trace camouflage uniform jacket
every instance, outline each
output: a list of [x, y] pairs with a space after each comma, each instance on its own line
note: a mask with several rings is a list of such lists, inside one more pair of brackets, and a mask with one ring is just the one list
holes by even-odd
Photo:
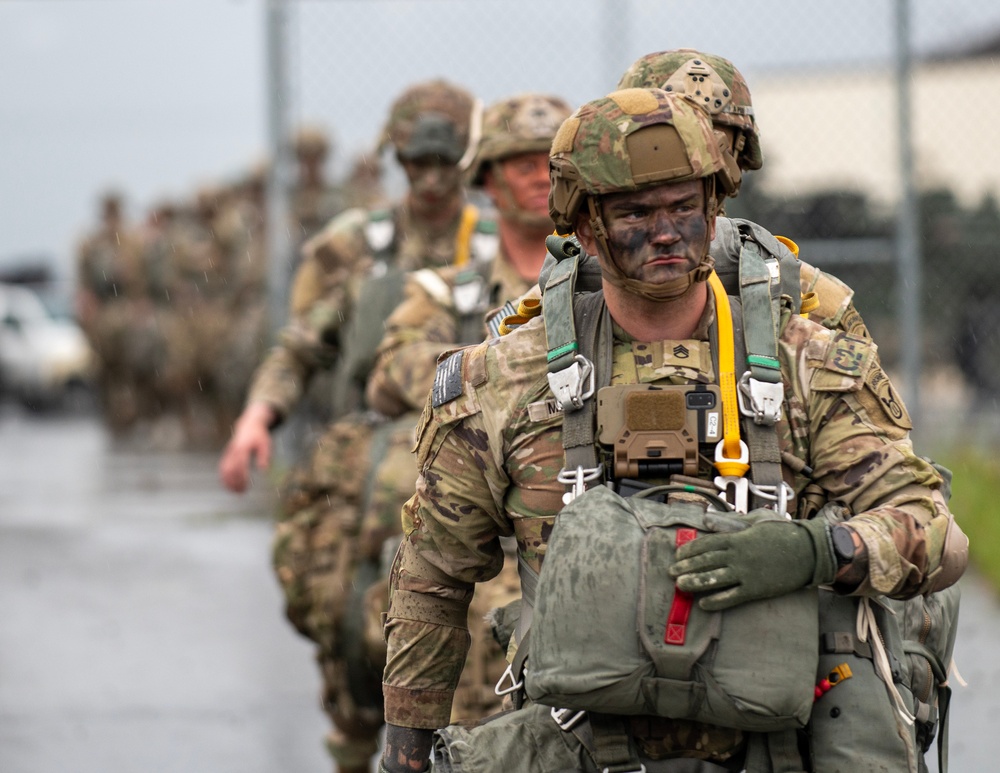
[[380, 217], [361, 209], [346, 210], [335, 218], [303, 247], [304, 259], [294, 278], [290, 302], [290, 321], [280, 333], [279, 340], [255, 372], [247, 402], [266, 402], [278, 413], [279, 420], [287, 416], [301, 399], [310, 380], [317, 371], [333, 367], [341, 348], [339, 334], [353, 312], [354, 301], [377, 253], [390, 246], [397, 266], [407, 271], [427, 266], [445, 266], [454, 259], [463, 216], [459, 215], [443, 232], [428, 235], [414, 219], [406, 206], [402, 204]]
[[476, 305], [482, 311], [483, 323], [475, 329], [475, 340], [463, 340], [461, 320], [462, 315], [456, 304], [456, 284], [464, 270], [454, 267], [416, 272], [408, 277], [404, 301], [386, 321], [386, 334], [379, 346], [377, 360], [367, 387], [368, 404], [379, 412], [389, 416], [422, 409], [433, 384], [438, 356], [457, 345], [477, 343], [492, 335], [486, 321], [505, 316], [514, 310], [508, 306], [499, 307], [504, 303], [520, 297], [530, 289], [531, 284], [520, 276], [500, 249], [491, 263], [482, 296], [488, 306]]
[[[538, 317], [507, 336], [462, 350], [443, 360], [438, 372], [457, 373], [457, 387], [425, 407], [417, 433], [418, 479], [416, 493], [403, 509], [404, 540], [392, 572], [390, 609], [386, 625], [388, 657], [383, 686], [387, 722], [407, 727], [436, 728], [448, 723], [449, 708], [467, 646], [464, 611], [475, 584], [497, 575], [503, 559], [499, 536], [514, 534], [522, 558], [538, 571], [564, 489], [556, 477], [565, 460], [561, 439], [562, 418], [548, 386], [544, 319]], [[812, 467], [812, 481], [854, 513], [851, 522], [869, 552], [869, 574], [854, 593], [911, 597], [928, 589], [940, 565], [950, 514], [937, 490], [942, 480], [933, 468], [914, 454], [908, 434], [909, 419], [879, 364], [875, 347], [866, 341], [786, 313], [778, 350], [785, 392], [783, 417], [777, 426], [782, 459], [794, 461], [782, 473], [799, 495], [809, 483], [796, 459]], [[615, 325], [612, 384], [714, 382], [716, 377], [708, 336], [715, 309], [710, 302], [694, 339], [683, 341], [636, 342]]]

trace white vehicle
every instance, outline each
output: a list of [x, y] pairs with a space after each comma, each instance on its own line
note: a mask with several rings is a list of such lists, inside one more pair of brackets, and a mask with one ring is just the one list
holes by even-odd
[[93, 353], [80, 328], [72, 320], [55, 317], [35, 292], [22, 286], [0, 283], [0, 384], [4, 392], [16, 397], [29, 407], [39, 409], [59, 406], [73, 393], [90, 388], [94, 362]]

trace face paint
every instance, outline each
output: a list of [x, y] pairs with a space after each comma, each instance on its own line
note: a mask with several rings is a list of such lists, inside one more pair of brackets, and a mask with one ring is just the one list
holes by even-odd
[[705, 210], [704, 188], [700, 180], [662, 185], [635, 193], [612, 194], [602, 197], [601, 204], [612, 258], [621, 271], [629, 278], [652, 283], [664, 283], [681, 277], [693, 270], [700, 262], [710, 241], [708, 220]]
[[456, 164], [447, 163], [436, 156], [427, 156], [401, 162], [408, 179], [412, 198], [419, 210], [429, 210], [439, 206], [457, 193], [461, 185], [461, 173]]

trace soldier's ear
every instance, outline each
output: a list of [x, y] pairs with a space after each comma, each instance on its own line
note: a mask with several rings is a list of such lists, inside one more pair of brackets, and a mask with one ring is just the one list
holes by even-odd
[[594, 231], [588, 214], [582, 212], [577, 215], [575, 227], [575, 233], [582, 247], [587, 254], [592, 255], [597, 255], [597, 243], [594, 235]]

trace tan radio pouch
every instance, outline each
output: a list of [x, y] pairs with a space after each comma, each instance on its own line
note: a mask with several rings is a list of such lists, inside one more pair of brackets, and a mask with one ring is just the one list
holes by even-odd
[[598, 442], [613, 450], [613, 474], [615, 478], [665, 478], [675, 474], [697, 476], [699, 464], [699, 443], [717, 444], [722, 437], [722, 402], [719, 387], [711, 384], [665, 385], [631, 384], [602, 387], [597, 394], [597, 426]]

